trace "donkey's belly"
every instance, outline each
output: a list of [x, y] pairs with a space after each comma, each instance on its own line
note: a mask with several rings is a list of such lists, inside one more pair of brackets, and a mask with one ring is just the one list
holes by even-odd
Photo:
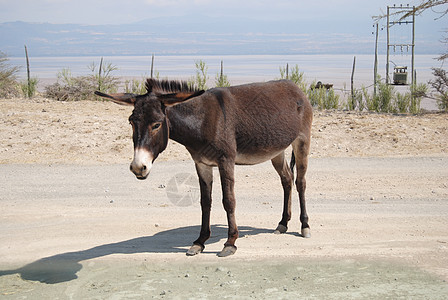
[[266, 152], [248, 153], [238, 153], [234, 162], [238, 165], [252, 165], [262, 163], [266, 161], [270, 160], [280, 154], [280, 153], [284, 151], [284, 149], [280, 150], [278, 150], [270, 152]]
[[235, 163], [242, 165], [251, 165], [261, 163], [272, 159], [284, 151], [297, 137], [297, 133], [291, 130], [281, 134], [271, 133], [267, 130], [264, 130], [264, 135], [245, 135], [236, 139], [237, 141], [237, 147]]

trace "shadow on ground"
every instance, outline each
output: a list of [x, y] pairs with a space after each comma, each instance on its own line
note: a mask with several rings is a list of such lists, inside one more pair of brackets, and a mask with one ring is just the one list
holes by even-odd
[[[200, 230], [200, 226], [188, 226], [160, 232], [152, 236], [146, 236], [120, 242], [102, 245], [82, 251], [70, 252], [60, 254], [40, 259], [21, 268], [13, 270], [8, 270], [0, 271], [0, 276], [15, 274], [20, 274], [21, 278], [25, 280], [38, 281], [43, 283], [52, 284], [74, 280], [79, 277], [75, 274], [82, 269], [81, 261], [87, 260], [114, 254], [160, 253], [186, 253], [185, 247], [190, 246]], [[214, 225], [212, 228], [213, 235], [206, 244], [218, 242], [221, 238], [227, 235], [227, 226], [219, 225]], [[240, 236], [248, 235], [250, 236], [265, 233], [271, 233], [273, 230], [255, 228], [246, 226], [239, 226]]]

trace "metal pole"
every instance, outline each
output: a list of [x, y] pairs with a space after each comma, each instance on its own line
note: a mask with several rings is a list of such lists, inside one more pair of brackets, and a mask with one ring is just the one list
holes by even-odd
[[389, 6], [387, 6], [387, 48], [386, 65], [386, 84], [390, 83], [389, 82]]

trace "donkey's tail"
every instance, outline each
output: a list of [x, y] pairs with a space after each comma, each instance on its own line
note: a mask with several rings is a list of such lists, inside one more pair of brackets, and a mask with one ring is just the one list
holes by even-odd
[[292, 173], [294, 179], [294, 172], [295, 162], [296, 164], [295, 159], [295, 155], [293, 150], [292, 153], [290, 163], [290, 169]]

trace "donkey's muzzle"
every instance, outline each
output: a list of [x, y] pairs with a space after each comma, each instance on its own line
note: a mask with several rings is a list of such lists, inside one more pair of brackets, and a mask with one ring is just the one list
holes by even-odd
[[134, 156], [134, 158], [130, 165], [130, 170], [134, 173], [137, 178], [138, 179], [143, 180], [147, 178], [150, 172], [152, 165], [152, 154], [146, 150], [144, 149], [135, 149]]
[[146, 179], [148, 177], [149, 173], [150, 172], [146, 172], [147, 168], [146, 166], [138, 167], [136, 167], [132, 164], [131, 163], [130, 169], [132, 173], [134, 173], [137, 178], [137, 179], [142, 180]]

